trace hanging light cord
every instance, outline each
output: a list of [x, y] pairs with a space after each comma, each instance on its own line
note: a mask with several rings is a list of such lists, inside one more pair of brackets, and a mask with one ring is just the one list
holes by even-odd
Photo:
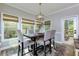
[[40, 12], [39, 10], [40, 14], [41, 15], [41, 7], [42, 3], [39, 3], [39, 4], [40, 9], [39, 7]]

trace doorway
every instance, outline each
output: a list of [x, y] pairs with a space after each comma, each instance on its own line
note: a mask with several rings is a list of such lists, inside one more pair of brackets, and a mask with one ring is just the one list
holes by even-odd
[[73, 39], [75, 37], [79, 37], [77, 36], [78, 34], [78, 28], [77, 30], [78, 26], [78, 22], [77, 17], [68, 17], [70, 18], [66, 18], [64, 21], [64, 37], [65, 41], [67, 41]]

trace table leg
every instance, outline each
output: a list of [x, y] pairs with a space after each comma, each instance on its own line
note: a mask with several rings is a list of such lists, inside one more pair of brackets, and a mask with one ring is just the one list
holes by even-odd
[[44, 56], [46, 56], [46, 49], [45, 40], [44, 43]]
[[20, 56], [20, 45], [18, 45], [18, 56]]
[[33, 51], [33, 55], [36, 56], [37, 56], [37, 48], [36, 50], [37, 46], [36, 38], [32, 38], [34, 39]]
[[23, 57], [24, 49], [24, 43], [22, 41], [21, 45], [22, 43], [22, 50], [21, 54]]
[[53, 47], [55, 50], [55, 43], [53, 39]]
[[49, 46], [50, 46], [49, 48], [51, 54], [52, 51], [51, 48], [51, 43], [51, 39], [49, 40], [50, 42]]
[[36, 55], [37, 57], [37, 48], [36, 50], [37, 46], [36, 40], [34, 43], [34, 52], [33, 52], [35, 57]]

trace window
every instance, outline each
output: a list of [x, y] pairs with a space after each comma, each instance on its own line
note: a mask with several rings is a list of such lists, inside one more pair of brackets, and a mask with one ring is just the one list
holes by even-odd
[[36, 33], [39, 32], [42, 26], [41, 24], [36, 24], [35, 31]]
[[45, 21], [45, 31], [48, 31], [50, 28], [50, 21]]
[[63, 25], [65, 25], [65, 29], [63, 30], [65, 30], [65, 34], [69, 36], [73, 36], [74, 32], [74, 23], [73, 19], [68, 19], [70, 20], [65, 20], [65, 24]]
[[7, 39], [11, 38], [15, 38], [17, 33], [16, 34], [17, 28], [17, 23], [16, 22], [8, 21], [4, 21], [4, 38]]
[[16, 33], [17, 29], [17, 24], [18, 18], [16, 17], [5, 14], [3, 14], [4, 26], [4, 39], [9, 39], [18, 37], [17, 36], [17, 31]]
[[23, 33], [27, 33], [27, 24], [22, 23], [22, 31]]
[[30, 34], [34, 32], [34, 29], [32, 28], [34, 28], [32, 24], [24, 24], [23, 22], [22, 27], [22, 32], [28, 34]]
[[73, 19], [70, 19], [69, 24], [69, 36], [73, 37], [74, 35], [74, 23]]
[[40, 20], [36, 20], [35, 23], [35, 31], [36, 33], [39, 32], [43, 24]]
[[22, 32], [26, 34], [30, 34], [34, 33], [34, 21], [32, 20], [24, 19], [23, 17], [22, 22]]
[[68, 20], [64, 20], [64, 34], [65, 40], [67, 40], [71, 37], [74, 37], [74, 18], [68, 18]]

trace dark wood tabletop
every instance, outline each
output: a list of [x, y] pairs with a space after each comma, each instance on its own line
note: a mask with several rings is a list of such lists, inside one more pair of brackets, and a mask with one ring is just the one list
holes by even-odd
[[34, 34], [26, 35], [28, 34], [23, 34], [23, 36], [30, 38], [32, 40], [34, 39], [32, 38], [37, 38], [44, 37], [44, 33], [36, 33], [38, 34]]

